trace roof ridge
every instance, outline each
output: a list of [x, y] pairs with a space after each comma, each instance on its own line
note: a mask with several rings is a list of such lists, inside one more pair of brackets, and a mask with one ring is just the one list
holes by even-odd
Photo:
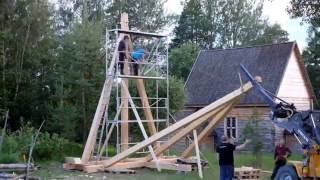
[[243, 49], [256, 48], [260, 48], [268, 46], [272, 46], [286, 44], [294, 44], [297, 42], [295, 41], [287, 41], [289, 42], [284, 42], [276, 43], [268, 44], [254, 45], [250, 46], [238, 47], [231, 48], [219, 49], [214, 49], [208, 50], [204, 49], [206, 50], [201, 50], [201, 52], [213, 52], [218, 51], [233, 50]]
[[[243, 63], [250, 71], [254, 75], [258, 75], [268, 78], [263, 83], [268, 90], [275, 94], [277, 90], [286, 67], [289, 57], [292, 52], [292, 48], [296, 46], [296, 41], [291, 42], [286, 42], [274, 44], [269, 44], [247, 47], [242, 47], [226, 49], [221, 49], [202, 51], [201, 55], [197, 58], [185, 84], [185, 89], [187, 93], [186, 105], [199, 104], [207, 104], [213, 102], [227, 93], [232, 91], [238, 87], [239, 83], [238, 79], [239, 67], [239, 63]], [[255, 92], [250, 92], [241, 102], [241, 104], [260, 103], [261, 101]]]

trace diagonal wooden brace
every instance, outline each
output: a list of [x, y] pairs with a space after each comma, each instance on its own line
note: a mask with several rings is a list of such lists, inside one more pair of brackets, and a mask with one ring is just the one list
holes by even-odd
[[157, 133], [145, 140], [126, 150], [107, 160], [103, 161], [102, 162], [105, 167], [108, 167], [124, 159], [143, 148], [176, 131], [186, 126], [195, 121], [201, 117], [208, 114], [211, 115], [208, 118], [213, 115], [210, 112], [220, 107], [220, 106], [230, 102], [234, 100], [251, 89], [253, 85], [249, 82], [243, 86], [243, 90], [240, 88], [230, 93], [216, 101], [207, 106], [192, 114], [163, 130]]
[[[214, 128], [219, 124], [217, 122], [218, 118], [219, 117], [215, 116], [209, 121], [209, 123], [201, 132], [198, 136], [198, 141], [200, 144], [202, 140], [209, 135]], [[194, 142], [182, 153], [181, 157], [184, 158], [190, 157], [194, 148], [195, 148], [195, 144]], [[228, 107], [227, 112], [229, 112], [232, 108], [233, 107]], [[240, 100], [239, 98], [239, 100], [234, 103], [237, 104]]]

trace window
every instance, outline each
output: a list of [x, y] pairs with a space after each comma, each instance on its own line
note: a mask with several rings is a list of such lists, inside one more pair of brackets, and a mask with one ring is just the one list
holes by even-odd
[[236, 117], [228, 117], [225, 119], [224, 126], [224, 134], [228, 136], [229, 137], [236, 138], [238, 137], [237, 128], [237, 121]]

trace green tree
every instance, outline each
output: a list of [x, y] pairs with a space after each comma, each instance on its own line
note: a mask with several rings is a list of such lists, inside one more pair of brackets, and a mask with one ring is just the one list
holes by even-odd
[[24, 119], [30, 121], [34, 124], [40, 124], [48, 115], [47, 105], [49, 101], [51, 84], [52, 84], [49, 77], [52, 71], [55, 58], [55, 53], [56, 43], [54, 33], [53, 11], [51, 5], [45, 0], [41, 1], [33, 0], [20, 0], [14, 1], [6, 0], [0, 2], [0, 36], [1, 74], [1, 81], [0, 86], [1, 92], [0, 105], [0, 109], [6, 109], [10, 110], [9, 119], [9, 125], [13, 131], [20, 126], [20, 122]]
[[200, 50], [199, 46], [196, 44], [190, 42], [186, 42], [188, 43], [183, 44], [179, 47], [172, 50], [169, 55], [169, 63], [170, 73], [175, 76], [182, 79], [184, 81], [186, 81], [192, 67], [197, 57]]
[[68, 137], [78, 137], [78, 140], [85, 140], [87, 135], [88, 127], [90, 126], [89, 121], [93, 116], [100, 93], [104, 78], [105, 78], [104, 69], [105, 68], [101, 50], [102, 44], [101, 39], [102, 31], [101, 24], [85, 21], [74, 25], [70, 32], [65, 34], [61, 40], [61, 43], [58, 52], [58, 59], [55, 66], [56, 70], [54, 92], [54, 96], [51, 103], [52, 117], [52, 130], [69, 133], [73, 136]]
[[66, 29], [68, 30], [72, 24], [76, 22], [83, 21], [85, 16], [85, 20], [92, 21], [99, 21], [103, 20], [105, 16], [104, 13], [104, 9], [109, 3], [105, 1], [101, 0], [71, 0], [67, 1], [63, 0], [58, 0], [57, 4], [58, 8], [57, 15], [56, 17], [58, 29]]
[[320, 10], [319, 12], [320, 6], [319, 7], [320, 2], [317, 0], [313, 1], [307, 0], [292, 0], [290, 1], [290, 5], [287, 9], [292, 18], [296, 18], [301, 17], [307, 22], [312, 24], [314, 26], [319, 26], [320, 20]]
[[319, 28], [320, 26], [320, 21], [319, 17], [320, 7], [320, 2], [318, 1], [295, 0], [291, 0], [288, 8], [288, 12], [292, 18], [297, 18], [301, 17], [306, 22], [310, 24], [308, 35], [309, 36], [308, 41], [308, 47], [303, 50], [303, 55], [308, 73], [318, 101], [320, 100], [320, 77], [319, 79], [320, 73], [320, 40], [319, 42], [320, 34]]
[[288, 33], [284, 30], [283, 30], [279, 24], [275, 24], [271, 25], [266, 25], [264, 30], [263, 35], [260, 36], [256, 39], [255, 39], [251, 42], [248, 44], [260, 44], [277, 43], [285, 42], [289, 41], [288, 37]]
[[182, 12], [178, 22], [178, 26], [175, 27], [174, 31], [175, 37], [172, 41], [172, 47], [176, 47], [182, 44], [190, 41], [191, 42], [196, 43], [205, 47], [206, 45], [210, 43], [207, 37], [209, 37], [207, 33], [208, 32], [207, 19], [202, 7], [201, 2], [200, 0], [190, 0], [185, 3], [184, 8]]
[[262, 135], [261, 133], [262, 129], [259, 124], [259, 121], [261, 121], [261, 117], [258, 112], [257, 109], [253, 109], [251, 116], [249, 118], [249, 123], [248, 121], [243, 131], [244, 138], [246, 139], [250, 139], [251, 141], [251, 149], [253, 154], [255, 158], [255, 161], [253, 162], [253, 166], [257, 167], [261, 167], [261, 162], [262, 164], [261, 158], [263, 146], [262, 139]]
[[116, 28], [120, 21], [120, 15], [124, 12], [128, 13], [129, 19], [129, 28], [132, 30], [146, 31], [153, 32], [158, 32], [163, 29], [165, 25], [167, 25], [171, 18], [171, 16], [165, 14], [164, 10], [164, 6], [165, 0], [138, 0], [140, 1], [132, 0], [117, 0], [109, 4], [106, 8], [106, 23], [108, 28]]
[[303, 55], [305, 62], [306, 68], [308, 72], [315, 94], [319, 103], [320, 97], [320, 42], [320, 32], [318, 28], [314, 28], [310, 27], [309, 30], [309, 38], [308, 47], [303, 51]]
[[174, 31], [175, 37], [172, 44], [174, 48], [188, 41], [196, 43], [203, 48], [226, 48], [242, 46], [254, 45], [262, 43], [270, 43], [287, 41], [287, 33], [281, 29], [279, 25], [269, 25], [268, 20], [262, 17], [263, 1], [245, 0], [237, 0], [233, 1], [225, 0], [189, 0], [185, 5], [179, 20], [179, 22]]

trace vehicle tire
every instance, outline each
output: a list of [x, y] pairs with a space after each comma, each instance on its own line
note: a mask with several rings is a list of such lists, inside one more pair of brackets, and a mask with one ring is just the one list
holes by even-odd
[[294, 167], [290, 165], [286, 165], [282, 167], [278, 170], [275, 180], [299, 180], [298, 176]]

